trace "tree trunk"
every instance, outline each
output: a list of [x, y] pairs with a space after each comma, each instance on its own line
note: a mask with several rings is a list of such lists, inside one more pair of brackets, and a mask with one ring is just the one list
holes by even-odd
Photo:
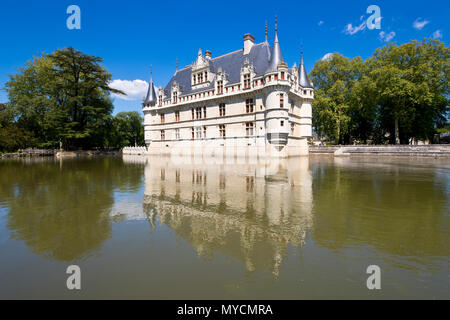
[[395, 117], [395, 145], [400, 144], [399, 129], [399, 122], [398, 117]]

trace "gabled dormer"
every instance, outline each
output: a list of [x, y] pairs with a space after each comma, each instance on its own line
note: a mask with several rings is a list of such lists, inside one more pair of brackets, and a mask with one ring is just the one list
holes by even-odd
[[253, 65], [249, 62], [248, 58], [246, 58], [242, 67], [241, 68], [240, 76], [241, 80], [241, 84], [244, 90], [245, 89], [249, 89], [251, 88], [251, 84], [256, 74]]
[[161, 87], [159, 87], [158, 90], [158, 106], [162, 106], [163, 104], [163, 102], [165, 98], [164, 89]]
[[199, 49], [197, 58], [196, 62], [192, 65], [191, 80], [191, 85], [193, 89], [200, 88], [209, 85], [211, 80], [215, 77], [211, 74], [210, 69], [211, 52], [209, 51], [206, 52], [206, 56], [204, 57], [201, 49]]
[[181, 94], [180, 88], [177, 82], [175, 80], [172, 85], [171, 92], [171, 99], [173, 104], [175, 104], [180, 100], [178, 100]]
[[220, 66], [217, 71], [216, 78], [215, 87], [217, 95], [218, 94], [223, 94], [225, 85], [228, 83], [226, 74], [222, 69]]

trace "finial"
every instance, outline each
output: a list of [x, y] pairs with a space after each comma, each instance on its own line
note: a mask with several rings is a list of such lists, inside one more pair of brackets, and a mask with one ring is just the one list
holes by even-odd
[[268, 28], [267, 19], [265, 22], [265, 40], [267, 43], [268, 39]]
[[277, 32], [277, 15], [275, 15], [275, 32]]
[[177, 71], [179, 66], [178, 62], [178, 58], [176, 58], [176, 69]]
[[301, 40], [301, 64], [303, 64], [303, 44]]
[[152, 64], [150, 67], [150, 76], [151, 74], [150, 79], [152, 82]]

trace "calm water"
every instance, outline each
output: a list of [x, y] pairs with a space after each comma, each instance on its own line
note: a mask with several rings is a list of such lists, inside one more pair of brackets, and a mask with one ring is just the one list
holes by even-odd
[[[253, 163], [218, 164], [197, 160], [192, 163], [158, 158], [129, 156], [122, 158], [101, 158], [78, 160], [38, 159], [34, 160], [0, 161], [0, 298], [62, 298], [229, 299], [390, 298], [450, 298], [450, 159], [386, 158], [350, 158], [315, 157]], [[80, 265], [82, 272], [82, 291], [66, 290], [66, 267], [72, 264]], [[382, 268], [381, 290], [369, 291], [366, 286], [366, 267], [374, 264]]]

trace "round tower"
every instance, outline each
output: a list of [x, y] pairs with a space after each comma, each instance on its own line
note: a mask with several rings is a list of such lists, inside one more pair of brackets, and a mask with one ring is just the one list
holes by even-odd
[[151, 137], [150, 132], [146, 130], [146, 125], [151, 123], [151, 114], [152, 108], [156, 107], [157, 97], [155, 87], [152, 78], [152, 67], [150, 70], [150, 78], [148, 90], [146, 97], [143, 100], [143, 108], [142, 108], [144, 115], [144, 131], [145, 143], [148, 151], [148, 149], [152, 141]]
[[266, 151], [269, 155], [282, 156], [288, 156], [284, 147], [287, 145], [289, 132], [288, 96], [290, 88], [288, 80], [288, 66], [283, 60], [277, 34], [277, 24], [275, 21], [275, 36], [270, 56], [269, 65], [264, 75], [266, 87], [265, 90], [265, 105], [266, 109], [265, 116], [266, 138], [267, 142], [266, 147]]

